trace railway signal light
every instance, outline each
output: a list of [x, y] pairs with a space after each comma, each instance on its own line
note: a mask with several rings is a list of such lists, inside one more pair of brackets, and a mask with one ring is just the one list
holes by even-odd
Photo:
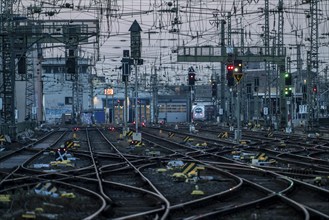
[[196, 75], [194, 70], [193, 67], [190, 67], [188, 70], [188, 84], [191, 86], [195, 85], [195, 75]]
[[211, 85], [212, 93], [212, 97], [217, 97], [217, 82], [216, 81], [212, 81]]
[[284, 90], [285, 97], [291, 97], [292, 95], [292, 88], [290, 87], [285, 87], [285, 92]]
[[229, 88], [230, 87], [234, 86], [234, 79], [233, 75], [234, 65], [233, 63], [228, 63], [227, 66], [227, 73], [226, 77]]
[[227, 70], [229, 71], [233, 71], [234, 69], [234, 64], [233, 63], [229, 63], [228, 65], [227, 63]]
[[318, 86], [314, 85], [312, 91], [314, 92], [312, 93], [317, 93], [317, 87]]
[[234, 73], [242, 73], [242, 66], [243, 68], [242, 60], [234, 60]]
[[129, 62], [122, 61], [122, 80], [123, 82], [127, 82], [128, 81], [128, 77], [130, 74], [130, 66]]
[[17, 66], [18, 64], [18, 74], [26, 74], [26, 56], [24, 55], [22, 56], [21, 56], [19, 60]]
[[302, 91], [303, 99], [306, 100], [307, 98], [307, 86], [306, 85], [302, 85]]
[[254, 91], [257, 92], [258, 92], [259, 84], [259, 77], [255, 77], [254, 80]]
[[285, 85], [287, 86], [291, 86], [292, 84], [292, 74], [291, 73], [287, 73], [287, 71], [284, 75], [285, 81]]
[[68, 57], [66, 61], [66, 65], [67, 73], [71, 74], [75, 74], [76, 71], [75, 66], [75, 57]]
[[121, 61], [122, 65], [122, 80], [123, 82], [127, 82], [128, 80], [128, 78], [131, 72], [131, 66], [133, 63], [133, 58], [132, 60], [129, 56], [129, 50], [123, 50], [123, 57]]

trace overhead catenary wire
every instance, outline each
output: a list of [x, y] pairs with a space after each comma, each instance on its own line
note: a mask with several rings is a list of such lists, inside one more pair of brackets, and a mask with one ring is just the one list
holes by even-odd
[[[174, 56], [171, 52], [171, 48], [184, 42], [187, 45], [203, 45], [207, 44], [214, 45], [218, 44], [218, 32], [214, 31], [214, 27], [209, 26], [209, 20], [213, 18], [214, 11], [218, 9], [221, 19], [226, 19], [227, 11], [235, 12], [234, 16], [242, 16], [242, 27], [248, 33], [247, 44], [252, 45], [261, 45], [262, 41], [260, 36], [263, 35], [261, 27], [263, 1], [247, 0], [234, 0], [212, 1], [188, 0], [172, 1], [176, 3], [177, 11], [181, 14], [180, 19], [182, 23], [179, 27], [179, 33], [173, 33], [167, 34], [172, 27], [172, 21], [176, 16], [173, 12], [164, 11], [171, 9], [168, 5], [169, 1], [153, 0], [126, 1], [120, 0], [92, 0], [94, 1], [79, 0], [75, 1], [71, 0], [55, 0], [37, 1], [27, 0], [25, 1], [19, 1], [19, 7], [27, 9], [29, 5], [46, 4], [58, 9], [60, 13], [56, 15], [57, 18], [66, 19], [66, 14], [70, 13], [71, 18], [85, 17], [96, 17], [100, 19], [101, 23], [101, 31], [100, 36], [101, 38], [102, 54], [109, 54], [108, 49], [112, 47], [110, 43], [115, 42], [117, 49], [112, 48], [110, 53], [115, 57], [121, 57], [123, 48], [129, 48], [129, 34], [125, 35], [127, 32], [126, 27], [130, 25], [132, 20], [137, 18], [145, 32], [151, 31], [155, 32], [150, 37], [143, 37], [143, 41], [148, 40], [147, 44], [143, 43], [143, 55], [146, 57], [151, 57], [155, 55], [155, 50], [160, 50], [158, 40], [164, 37], [176, 38], [176, 41], [169, 41], [166, 46], [162, 39], [161, 44], [162, 64], [164, 64], [165, 57], [168, 56], [168, 62], [174, 62]], [[308, 5], [295, 4], [298, 1], [288, 0], [284, 2], [284, 10], [285, 22], [292, 28], [285, 28], [284, 34], [286, 42], [294, 42], [296, 37], [290, 33], [291, 29], [306, 39], [309, 27], [307, 25], [308, 20], [307, 15]], [[320, 25], [323, 33], [328, 33], [328, 1], [320, 1], [321, 15]], [[271, 27], [277, 26], [275, 12], [277, 5], [277, 1], [270, 1], [270, 11]], [[62, 8], [66, 3], [75, 4], [72, 9]], [[235, 21], [231, 23], [233, 29], [239, 27]], [[321, 38], [320, 43], [325, 45], [327, 40]], [[325, 52], [321, 57], [328, 57]], [[307, 44], [303, 38], [300, 41]], [[41, 20], [43, 15], [38, 15]], [[120, 38], [125, 41], [118, 40]]]

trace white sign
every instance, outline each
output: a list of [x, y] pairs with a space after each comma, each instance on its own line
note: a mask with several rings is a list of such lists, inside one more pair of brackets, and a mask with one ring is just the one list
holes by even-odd
[[307, 105], [299, 105], [299, 113], [302, 114], [306, 114], [307, 112]]
[[219, 110], [219, 115], [223, 115], [223, 109], [221, 107]]
[[263, 110], [264, 115], [268, 115], [268, 107], [264, 107]]
[[32, 107], [32, 114], [35, 115], [37, 114], [37, 108], [36, 107]]
[[229, 54], [233, 54], [234, 52], [234, 48], [231, 46], [227, 46], [226, 49], [226, 53]]
[[135, 131], [133, 134], [133, 140], [136, 141], [141, 141], [142, 140], [142, 136], [140, 132], [136, 133]]

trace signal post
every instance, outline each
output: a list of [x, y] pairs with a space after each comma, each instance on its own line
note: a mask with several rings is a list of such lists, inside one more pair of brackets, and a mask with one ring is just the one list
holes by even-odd
[[141, 48], [142, 44], [141, 37], [141, 32], [142, 30], [138, 22], [135, 20], [131, 26], [129, 30], [130, 32], [130, 39], [131, 57], [134, 61], [135, 79], [135, 132], [133, 135], [133, 141], [141, 141], [142, 137], [141, 133], [138, 130], [138, 120], [139, 116], [138, 111], [138, 75], [137, 71], [138, 71], [137, 65], [142, 65], [143, 63], [143, 59], [141, 59]]
[[189, 104], [189, 120], [190, 124], [189, 129], [191, 133], [194, 129], [195, 129], [193, 125], [192, 114], [192, 104], [194, 100], [194, 92], [195, 78], [196, 74], [194, 69], [191, 65], [188, 70], [188, 82], [190, 93]]
[[292, 103], [292, 74], [288, 72], [284, 72], [284, 95], [286, 103], [286, 127], [285, 129], [287, 133], [291, 133], [293, 125], [292, 124]]
[[242, 136], [241, 123], [241, 86], [240, 82], [243, 76], [244, 75], [242, 70], [243, 68], [242, 60], [234, 60], [233, 76], [236, 81], [237, 99], [237, 107], [236, 114], [237, 124], [235, 132], [235, 139], [238, 143], [240, 141]]

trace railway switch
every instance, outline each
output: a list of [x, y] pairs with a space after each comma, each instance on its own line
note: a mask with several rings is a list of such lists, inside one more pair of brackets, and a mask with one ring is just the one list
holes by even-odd
[[133, 135], [133, 131], [128, 131], [126, 134], [127, 137], [131, 137]]
[[130, 145], [133, 145], [137, 147], [145, 146], [145, 144], [141, 141], [132, 140], [131, 142], [130, 140]]
[[12, 201], [11, 200], [11, 198], [9, 194], [0, 194], [0, 202], [5, 203]]
[[69, 140], [64, 143], [64, 147], [62, 148], [68, 149], [69, 148], [73, 148], [75, 145], [75, 141], [71, 140]]
[[159, 173], [163, 173], [167, 171], [168, 170], [164, 168], [161, 168], [157, 169], [158, 174]]
[[57, 149], [56, 154], [56, 161], [62, 161], [67, 160], [67, 148], [63, 145], [61, 145], [60, 148]]
[[194, 140], [189, 136], [187, 136], [183, 138], [183, 142], [186, 143]]
[[198, 185], [195, 185], [195, 189], [192, 191], [191, 195], [204, 195], [204, 192], [203, 191], [199, 189]]
[[176, 134], [172, 132], [168, 132], [168, 137], [174, 137], [175, 135]]
[[34, 211], [27, 211], [21, 215], [22, 219], [36, 219], [36, 215]]
[[196, 146], [197, 147], [206, 147], [209, 145], [205, 142], [201, 143], [197, 143]]
[[225, 138], [226, 140], [228, 137], [228, 132], [221, 132], [220, 135], [219, 133], [217, 137], [223, 139]]
[[44, 195], [51, 196], [56, 198], [60, 196], [59, 195], [57, 191], [57, 188], [51, 183], [49, 182], [45, 182], [47, 183], [41, 183], [37, 184], [34, 190], [36, 194], [40, 195]]

